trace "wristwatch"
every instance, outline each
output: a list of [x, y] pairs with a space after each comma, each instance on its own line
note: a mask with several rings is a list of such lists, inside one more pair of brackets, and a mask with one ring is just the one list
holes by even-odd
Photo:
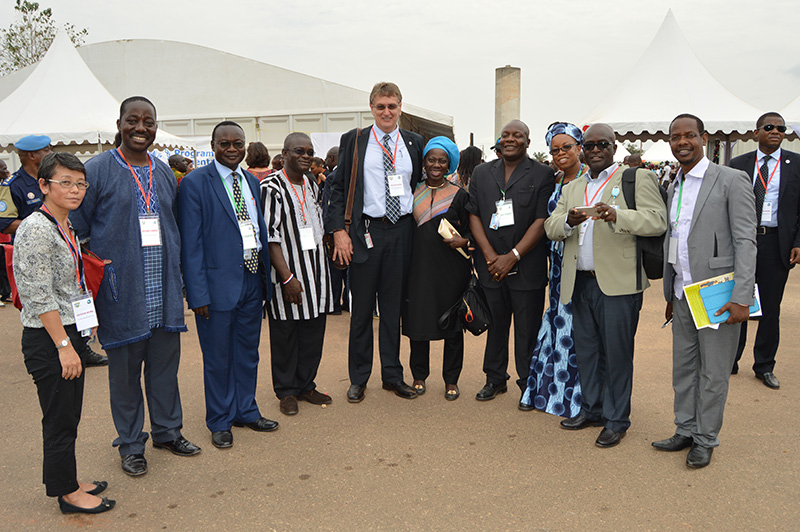
[[57, 348], [60, 349], [65, 347], [68, 346], [70, 341], [68, 337], [67, 337], [59, 343]]

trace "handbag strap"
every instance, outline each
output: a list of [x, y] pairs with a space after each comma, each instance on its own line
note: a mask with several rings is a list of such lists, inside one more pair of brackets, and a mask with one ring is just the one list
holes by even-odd
[[351, 173], [347, 200], [344, 219], [345, 227], [345, 231], [349, 233], [349, 229], [352, 222], [352, 215], [356, 183], [357, 179], [358, 155], [358, 139], [361, 132], [361, 128], [357, 128], [356, 136], [354, 141], [353, 160], [351, 167]]

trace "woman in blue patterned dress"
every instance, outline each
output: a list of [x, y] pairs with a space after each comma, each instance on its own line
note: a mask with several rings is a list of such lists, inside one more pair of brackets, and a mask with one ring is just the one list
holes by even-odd
[[[560, 301], [561, 267], [563, 248], [563, 242], [550, 242], [549, 299], [549, 308], [545, 311], [533, 355], [526, 389], [519, 406], [524, 410], [538, 409], [554, 415], [572, 417], [580, 413], [581, 395], [573, 338], [573, 321], [571, 303], [564, 305]], [[556, 122], [549, 127], [546, 138], [554, 162], [559, 170], [556, 176], [556, 187], [548, 202], [548, 213], [553, 213], [564, 185], [585, 173], [585, 165], [579, 161], [583, 136], [581, 130], [572, 124]]]

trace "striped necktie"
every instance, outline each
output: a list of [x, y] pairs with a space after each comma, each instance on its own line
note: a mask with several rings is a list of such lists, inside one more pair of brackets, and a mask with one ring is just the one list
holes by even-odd
[[385, 149], [383, 151], [383, 162], [385, 178], [385, 204], [386, 216], [394, 225], [400, 217], [400, 203], [399, 198], [391, 195], [388, 176], [395, 173], [395, 166], [389, 154], [391, 153], [389, 144], [390, 134], [385, 134], [383, 138], [383, 144]]

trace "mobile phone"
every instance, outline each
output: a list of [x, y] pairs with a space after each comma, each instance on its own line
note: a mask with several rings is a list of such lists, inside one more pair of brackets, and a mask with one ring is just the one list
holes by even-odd
[[590, 217], [600, 217], [601, 213], [598, 207], [592, 206], [579, 206], [574, 209], [580, 213], [584, 213]]

